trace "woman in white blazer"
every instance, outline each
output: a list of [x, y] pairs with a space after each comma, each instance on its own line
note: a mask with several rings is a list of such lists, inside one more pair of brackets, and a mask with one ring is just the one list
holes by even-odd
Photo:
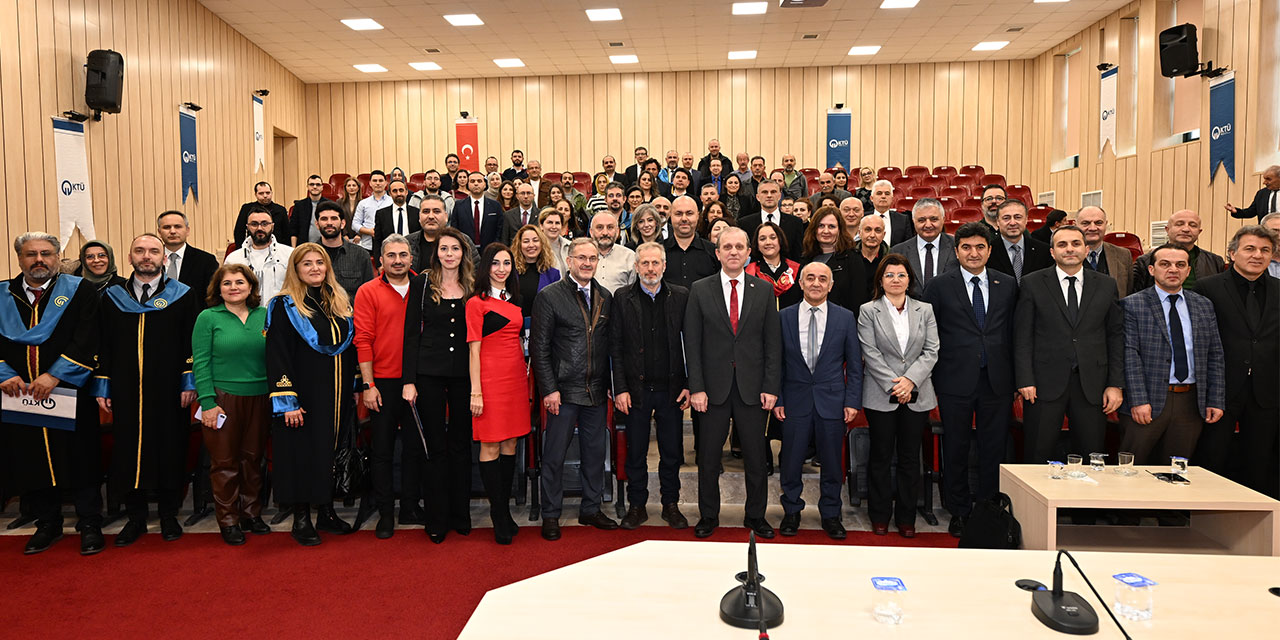
[[[875, 535], [887, 535], [889, 517], [893, 515], [900, 534], [908, 539], [915, 536], [916, 504], [919, 490], [921, 441], [929, 413], [937, 403], [930, 376], [938, 356], [939, 338], [931, 305], [907, 296], [913, 289], [912, 268], [904, 256], [889, 253], [881, 260], [874, 277], [872, 300], [860, 306], [858, 333], [864, 359], [863, 404], [870, 430], [871, 449], [868, 472], [869, 488], [868, 512]], [[890, 475], [890, 467], [895, 451], [897, 456], [896, 491]]]

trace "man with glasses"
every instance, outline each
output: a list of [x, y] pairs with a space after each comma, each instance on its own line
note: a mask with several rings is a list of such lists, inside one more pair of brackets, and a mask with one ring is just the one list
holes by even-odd
[[438, 188], [440, 191], [450, 192], [460, 187], [456, 180], [457, 174], [460, 168], [460, 159], [458, 155], [454, 153], [450, 153], [445, 156], [446, 172], [444, 175], [437, 174], [440, 184]]
[[447, 211], [452, 211], [455, 200], [452, 190], [443, 188], [443, 176], [437, 171], [433, 169], [426, 172], [423, 179], [423, 189], [411, 194], [408, 201], [409, 206], [419, 208], [423, 198], [429, 195], [439, 196], [444, 202]]
[[288, 268], [288, 260], [293, 248], [282, 243], [273, 235], [274, 223], [270, 212], [264, 206], [256, 206], [250, 211], [246, 225], [246, 237], [241, 246], [226, 257], [224, 264], [242, 264], [250, 267], [259, 281], [261, 300], [265, 303], [278, 293], [283, 285]]
[[293, 247], [303, 242], [319, 242], [320, 236], [315, 223], [316, 208], [321, 202], [329, 200], [322, 196], [323, 188], [325, 183], [319, 175], [313, 174], [307, 179], [307, 197], [294, 201], [290, 215], [291, 243]]
[[1007, 200], [1007, 193], [1005, 189], [997, 184], [988, 184], [983, 189], [981, 200], [981, 206], [984, 217], [984, 221], [991, 229], [993, 236], [999, 232], [996, 212], [997, 208]]

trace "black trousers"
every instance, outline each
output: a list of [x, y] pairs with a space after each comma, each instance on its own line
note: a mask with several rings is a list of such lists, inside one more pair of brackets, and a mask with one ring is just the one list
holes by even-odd
[[[868, 466], [868, 514], [873, 523], [888, 523], [891, 513], [897, 526], [914, 526], [921, 474], [920, 457], [922, 437], [928, 418], [928, 412], [916, 412], [901, 404], [897, 410], [889, 412], [865, 410], [870, 432], [870, 456]], [[896, 475], [891, 475], [890, 468], [896, 452]]]
[[370, 412], [370, 422], [372, 433], [371, 453], [373, 497], [380, 513], [386, 515], [394, 511], [393, 468], [394, 446], [397, 438], [402, 439], [401, 480], [401, 509], [416, 509], [422, 494], [421, 471], [425, 453], [408, 405], [402, 398], [402, 382], [398, 379], [375, 379], [374, 384], [382, 398], [382, 410]]
[[1085, 395], [1080, 382], [1078, 372], [1073, 370], [1064, 392], [1060, 397], [1053, 399], [1038, 397], [1035, 403], [1024, 403], [1024, 429], [1025, 435], [1024, 462], [1031, 464], [1045, 464], [1053, 455], [1060, 436], [1064, 415], [1069, 421], [1070, 452], [1086, 456], [1090, 453], [1103, 451], [1105, 434], [1106, 418], [1101, 406], [1102, 397], [1090, 398]]
[[[36, 518], [37, 527], [50, 526], [61, 527], [63, 523], [62, 506], [63, 487], [46, 487], [29, 491], [21, 496], [21, 509], [28, 510]], [[102, 498], [100, 484], [72, 489], [72, 493], [77, 517], [77, 529], [86, 526], [102, 526]]]
[[[472, 446], [473, 439], [470, 406], [470, 377], [451, 377], [419, 376], [417, 384], [419, 416], [423, 423], [428, 455], [423, 465], [425, 485], [424, 499], [427, 531], [431, 533], [443, 533], [450, 529], [470, 529], [470, 506]], [[422, 446], [411, 417], [403, 433], [402, 446], [407, 455], [411, 448], [420, 453]]]
[[680, 489], [679, 470], [682, 460], [683, 431], [682, 426], [682, 412], [668, 389], [643, 389], [630, 392], [632, 405], [626, 421], [627, 455], [625, 468], [628, 481], [627, 496], [632, 505], [645, 505], [648, 499], [648, 467], [647, 458], [650, 440], [650, 424], [654, 422], [659, 455], [658, 471], [661, 503], [665, 505], [678, 502]]
[[542, 518], [559, 518], [562, 511], [564, 462], [576, 428], [579, 446], [581, 487], [580, 518], [599, 512], [602, 499], [605, 462], [608, 455], [608, 440], [606, 406], [602, 404], [592, 406], [562, 403], [558, 414], [548, 414], [544, 437], [543, 458], [540, 471], [540, 485], [543, 496]]
[[742, 401], [735, 379], [723, 404], [709, 404], [701, 423], [702, 435], [698, 454], [699, 516], [718, 520], [720, 505], [719, 475], [724, 445], [728, 435], [731, 420], [740, 434], [745, 471], [746, 495], [745, 514], [747, 518], [764, 518], [767, 501], [767, 477], [765, 469], [765, 445], [764, 430], [766, 413], [759, 404], [749, 405]]
[[[1251, 382], [1234, 402], [1229, 401], [1221, 419], [1213, 424], [1204, 424], [1192, 462], [1218, 474], [1237, 479], [1250, 488], [1274, 498], [1280, 498], [1280, 409], [1260, 406]], [[1232, 440], [1237, 440], [1240, 452], [1239, 458], [1233, 456]], [[1238, 440], [1232, 436], [1238, 423], [1239, 429]]]
[[[995, 393], [990, 384], [986, 369], [980, 371], [977, 387], [972, 395], [962, 396], [938, 394], [938, 402], [943, 428], [942, 448], [943, 456], [942, 498], [944, 507], [953, 515], [967, 517], [975, 500], [990, 499], [999, 490], [999, 466], [1005, 455], [1012, 395]], [[971, 443], [976, 440], [978, 452], [978, 484], [975, 494], [969, 484], [969, 455]]]

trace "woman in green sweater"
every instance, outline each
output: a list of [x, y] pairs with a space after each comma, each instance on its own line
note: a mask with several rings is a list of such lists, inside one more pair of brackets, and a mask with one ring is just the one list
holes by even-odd
[[192, 347], [195, 384], [202, 412], [203, 438], [211, 459], [210, 473], [217, 518], [224, 541], [231, 545], [245, 544], [245, 529], [256, 534], [268, 534], [271, 530], [261, 517], [262, 459], [270, 424], [271, 407], [266, 378], [264, 323], [267, 309], [260, 305], [258, 282], [252, 270], [243, 265], [227, 264], [219, 268], [211, 280], [207, 293], [207, 308], [199, 314], [193, 329]]

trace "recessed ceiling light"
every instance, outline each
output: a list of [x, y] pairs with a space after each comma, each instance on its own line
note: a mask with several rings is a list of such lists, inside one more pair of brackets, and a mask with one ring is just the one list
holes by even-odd
[[852, 46], [847, 55], [874, 55], [881, 49], [881, 45], [869, 45], [867, 46]]
[[732, 51], [728, 52], [728, 59], [733, 60], [744, 60], [755, 59], [757, 55], [757, 50], [750, 50], [748, 51]]
[[1009, 41], [986, 41], [979, 43], [972, 48], [973, 51], [993, 51], [1002, 49], [1009, 44]]
[[359, 71], [367, 73], [376, 73], [385, 72], [388, 70], [381, 65], [376, 63], [374, 64], [358, 64], [352, 65]]
[[343, 24], [356, 31], [371, 30], [380, 30], [384, 28], [381, 24], [372, 19], [364, 18], [358, 19], [348, 19], [340, 20]]
[[426, 61], [428, 62], [412, 62], [408, 64], [414, 69], [422, 71], [428, 71], [441, 70], [441, 66], [434, 62]]
[[763, 14], [767, 11], [768, 2], [736, 2], [732, 4], [732, 15], [754, 15]]
[[585, 11], [589, 20], [594, 22], [599, 21], [617, 21], [622, 20], [622, 16], [620, 10], [616, 8], [606, 8], [604, 9], [587, 9]]
[[525, 66], [521, 59], [517, 58], [503, 58], [501, 59], [494, 59], [493, 61], [498, 67], [508, 68], [521, 67]]
[[451, 15], [443, 15], [444, 19], [454, 26], [477, 26], [485, 24], [476, 14], [453, 14]]
[[883, 0], [880, 6], [881, 9], [894, 9], [913, 8], [918, 4], [919, 0]]
[[613, 55], [609, 56], [611, 62], [615, 64], [631, 64], [638, 63], [638, 57], [632, 53], [627, 55]]

